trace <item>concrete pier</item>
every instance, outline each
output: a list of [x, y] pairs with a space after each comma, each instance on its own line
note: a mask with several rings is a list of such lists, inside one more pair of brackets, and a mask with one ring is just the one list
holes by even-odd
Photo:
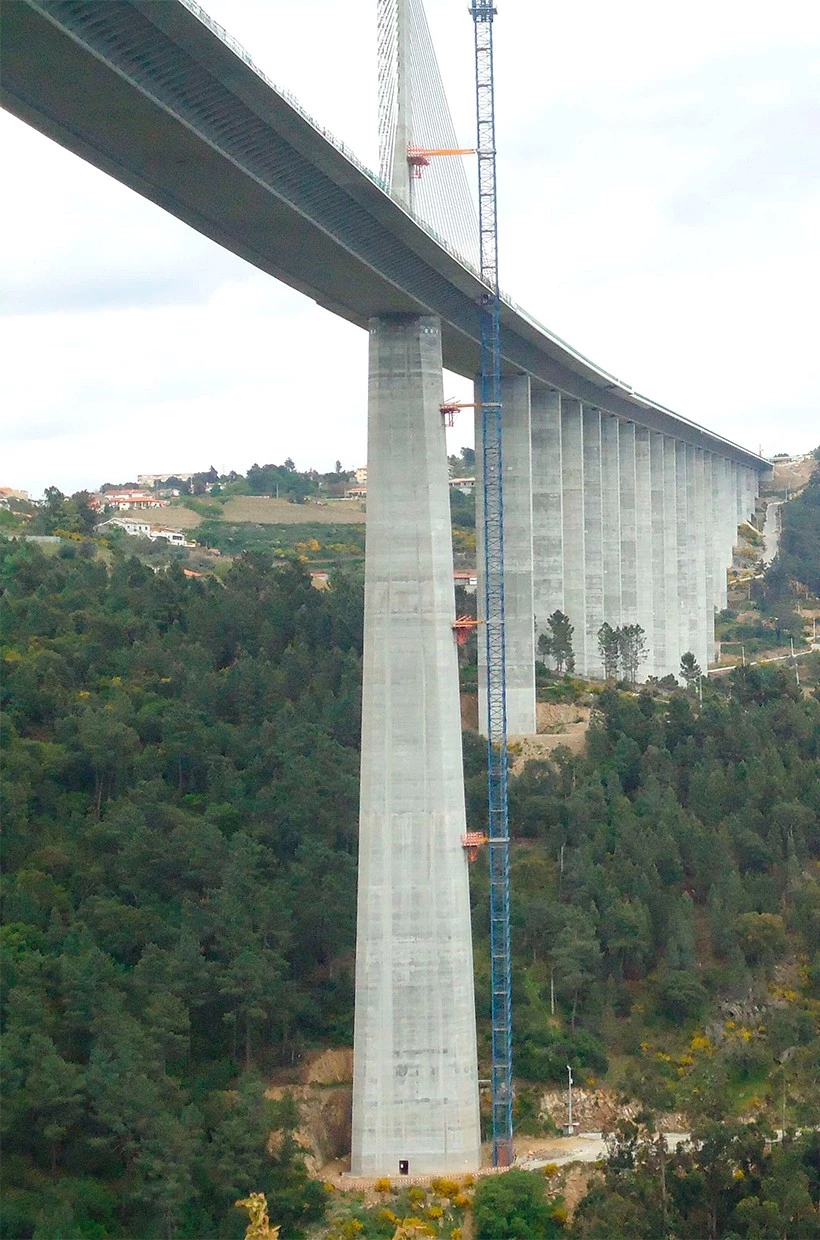
[[715, 613], [718, 606], [715, 576], [715, 516], [713, 486], [713, 458], [711, 453], [705, 451], [702, 455], [703, 465], [703, 500], [704, 566], [707, 627], [707, 657], [710, 663], [715, 657]]
[[638, 667], [638, 677], [641, 681], [656, 671], [655, 657], [652, 566], [653, 562], [652, 531], [650, 433], [646, 428], [636, 427], [635, 437], [637, 540], [637, 624], [645, 631], [646, 661]]
[[676, 493], [677, 562], [679, 659], [682, 653], [693, 651], [694, 645], [692, 629], [691, 599], [694, 587], [692, 560], [693, 547], [690, 543], [690, 535], [687, 475], [687, 445], [682, 441], [674, 441]]
[[671, 673], [677, 675], [681, 655], [687, 647], [680, 644], [686, 641], [686, 635], [681, 633], [680, 618], [678, 563], [677, 475], [675, 441], [664, 436], [663, 445], [664, 459], [663, 523], [665, 553], [664, 560], [666, 623], [666, 649], [667, 667]]
[[[576, 671], [583, 676], [603, 675], [597, 632], [604, 621], [613, 626], [636, 624], [643, 628], [646, 655], [638, 677], [678, 675], [681, 655], [691, 649], [704, 671], [715, 654], [715, 612], [726, 605], [726, 573], [731, 564], [738, 522], [753, 514], [759, 480], [757, 472], [685, 440], [667, 436], [519, 376], [504, 380], [505, 557], [508, 640], [508, 709], [510, 733], [525, 732], [534, 728], [534, 688], [528, 664], [529, 616], [536, 642], [556, 608], [565, 612], [572, 623]], [[479, 653], [480, 725], [485, 730], [483, 651]], [[481, 495], [477, 492], [478, 564], [481, 577]], [[480, 443], [480, 423], [477, 419], [477, 447]]]
[[583, 429], [580, 401], [561, 398], [561, 455], [563, 498], [562, 511], [562, 552], [564, 591], [564, 611], [574, 628], [573, 641], [577, 670], [581, 670], [587, 667], [585, 564], [584, 472]]
[[619, 442], [618, 419], [604, 414], [601, 418], [602, 531], [603, 585], [603, 617], [614, 629], [622, 623], [622, 577]]
[[664, 488], [664, 436], [650, 432], [650, 471], [652, 606], [652, 619], [654, 666], [654, 673], [660, 677], [667, 674], [671, 662], [668, 647], [667, 614], [673, 602], [667, 599]]
[[547, 630], [547, 618], [557, 610], [564, 611], [563, 550], [562, 522], [563, 510], [561, 436], [561, 395], [557, 392], [534, 383], [531, 394], [533, 561], [534, 612], [536, 637]]
[[702, 669], [707, 668], [709, 657], [709, 615], [713, 616], [711, 601], [707, 599], [705, 510], [705, 485], [703, 451], [687, 444], [687, 467], [691, 479], [689, 483], [691, 536], [693, 540], [693, 558], [695, 577], [695, 588], [694, 592], [696, 613], [694, 630], [696, 637], [695, 655]]
[[635, 424], [622, 422], [619, 424], [618, 443], [621, 582], [621, 615], [623, 624], [637, 623], [638, 608], [637, 579], [637, 527], [635, 449]]
[[[502, 432], [505, 633], [507, 730], [510, 735], [535, 733], [536, 724], [534, 660], [535, 656], [533, 536], [533, 498], [530, 378], [525, 375], [503, 378], [501, 389], [502, 413]], [[486, 670], [486, 648], [483, 640], [478, 641], [479, 730], [487, 735]], [[476, 470], [480, 477], [483, 444], [481, 408], [476, 408]], [[481, 490], [478, 486], [476, 498], [477, 547], [483, 548], [483, 513]], [[480, 619], [484, 593], [483, 552], [477, 554], [478, 597]], [[475, 400], [480, 401], [480, 388], [477, 383]]]
[[604, 579], [603, 556], [601, 443], [601, 418], [599, 410], [582, 406], [583, 462], [583, 478], [585, 612], [576, 623], [576, 636], [581, 622], [584, 626], [584, 659], [578, 666], [584, 675], [603, 676], [603, 665], [598, 646], [598, 632], [604, 620]]
[[367, 525], [352, 1148], [351, 1169], [356, 1176], [397, 1175], [404, 1159], [410, 1174], [473, 1172], [480, 1160], [475, 1018], [467, 860], [461, 843], [465, 825], [457, 656], [453, 633], [454, 605], [446, 450], [442, 417], [441, 326], [435, 317], [398, 316], [371, 321], [368, 444], [368, 520]]

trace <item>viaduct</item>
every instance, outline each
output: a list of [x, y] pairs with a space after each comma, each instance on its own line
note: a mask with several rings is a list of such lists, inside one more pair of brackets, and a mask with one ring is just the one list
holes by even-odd
[[[481, 283], [475, 270], [291, 98], [267, 80], [242, 49], [191, 0], [4, 0], [1, 102], [10, 112], [249, 262], [370, 333], [367, 543], [354, 1100], [352, 1168], [359, 1174], [465, 1170], [479, 1164], [478, 1096], [462, 772], [445, 439], [442, 424], [442, 367], [472, 378], [479, 369]], [[574, 623], [577, 672], [601, 673], [596, 634], [601, 624], [641, 624], [647, 637], [645, 674], [677, 673], [681, 654], [691, 649], [704, 668], [713, 652], [715, 610], [726, 603], [726, 575], [739, 522], [751, 514], [766, 461], [636, 393], [563, 342], [506, 298], [502, 304], [504, 506], [508, 729], [512, 734], [535, 731], [534, 638], [557, 607]]]

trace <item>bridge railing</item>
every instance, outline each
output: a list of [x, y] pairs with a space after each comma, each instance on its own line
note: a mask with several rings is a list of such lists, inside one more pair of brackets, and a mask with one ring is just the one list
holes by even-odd
[[387, 183], [359, 159], [353, 150], [331, 131], [317, 121], [303, 106], [293, 93], [274, 82], [255, 62], [243, 45], [223, 26], [215, 21], [196, 0], [179, 0], [187, 9], [239, 58], [272, 90], [283, 99], [319, 134], [324, 138], [361, 172], [379, 188], [439, 245], [474, 275], [480, 278], [480, 274], [476, 266], [403, 202], [391, 195]]
[[[477, 267], [446, 239], [424, 220], [412, 211], [406, 203], [390, 194], [388, 184], [364, 163], [347, 144], [315, 119], [304, 107], [293, 93], [274, 82], [255, 62], [245, 47], [223, 26], [214, 20], [196, 0], [179, 0], [187, 9], [239, 58], [272, 90], [283, 99], [319, 134], [324, 138], [361, 172], [378, 187], [441, 247], [472, 274], [480, 279], [480, 273]], [[563, 347], [571, 347], [556, 337], [527, 313], [508, 295], [502, 292], [503, 301]], [[616, 380], [620, 386], [627, 386]]]

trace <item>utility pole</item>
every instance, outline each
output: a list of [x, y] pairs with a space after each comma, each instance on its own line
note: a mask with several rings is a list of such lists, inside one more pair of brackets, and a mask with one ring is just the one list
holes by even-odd
[[567, 1064], [568, 1080], [568, 1114], [567, 1135], [572, 1137], [573, 1133], [572, 1091], [573, 1079], [571, 1066]]

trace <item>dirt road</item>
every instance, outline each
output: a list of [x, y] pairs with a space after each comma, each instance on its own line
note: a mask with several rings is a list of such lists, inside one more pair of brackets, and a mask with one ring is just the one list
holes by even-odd
[[[560, 1167], [573, 1163], [592, 1163], [607, 1156], [606, 1144], [601, 1133], [583, 1133], [574, 1136], [533, 1141], [529, 1149], [520, 1152], [516, 1165], [527, 1170], [536, 1170], [550, 1164]], [[689, 1133], [665, 1133], [665, 1138], [668, 1148], [674, 1149], [689, 1140]]]

